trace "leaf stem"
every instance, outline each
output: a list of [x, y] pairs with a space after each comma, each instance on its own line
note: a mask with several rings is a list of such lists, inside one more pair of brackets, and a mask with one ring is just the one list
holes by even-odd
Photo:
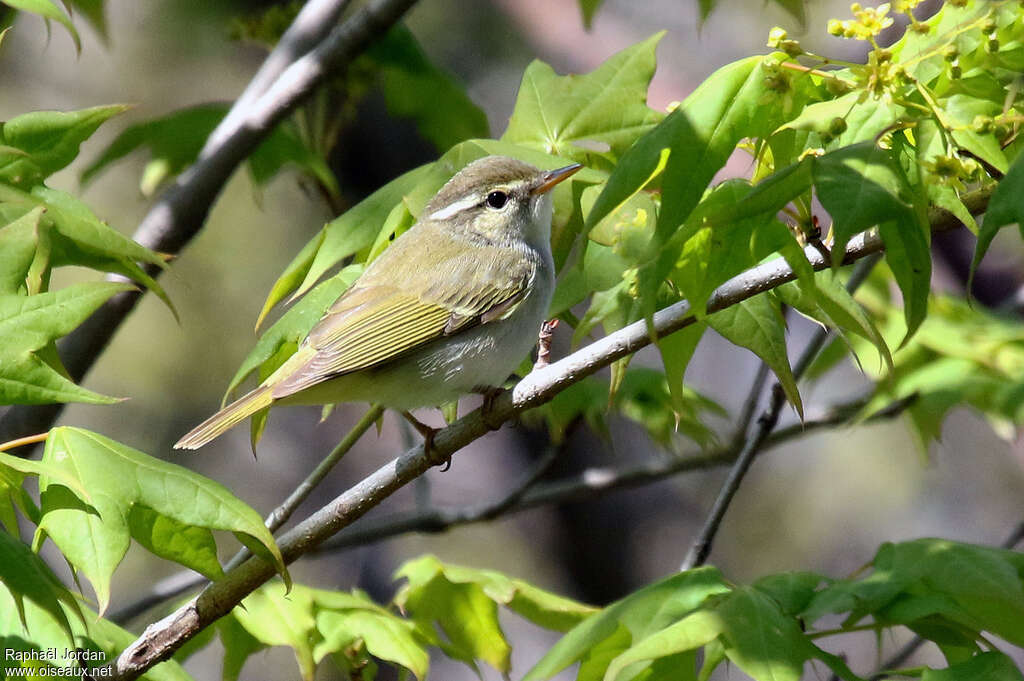
[[49, 431], [16, 439], [0, 444], [0, 452], [7, 451], [21, 446], [40, 443], [45, 441], [49, 435]]

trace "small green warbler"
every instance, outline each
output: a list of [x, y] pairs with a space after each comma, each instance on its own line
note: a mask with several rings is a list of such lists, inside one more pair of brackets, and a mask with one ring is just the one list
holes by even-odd
[[554, 288], [554, 269], [550, 241], [552, 203], [549, 191], [583, 167], [577, 164], [546, 172], [512, 158], [492, 156], [475, 161], [458, 173], [433, 197], [414, 226], [395, 240], [329, 308], [289, 359], [260, 386], [210, 417], [178, 441], [174, 448], [197, 449], [260, 410], [275, 404], [323, 404], [366, 401], [405, 411], [416, 407], [441, 405], [467, 393], [485, 391], [501, 385], [531, 350], [549, 306]]

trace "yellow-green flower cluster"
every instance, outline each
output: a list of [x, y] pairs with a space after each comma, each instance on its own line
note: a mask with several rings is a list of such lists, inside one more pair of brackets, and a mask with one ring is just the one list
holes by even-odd
[[894, 21], [892, 17], [888, 16], [891, 7], [889, 3], [883, 3], [876, 8], [870, 7], [862, 7], [860, 3], [852, 3], [851, 10], [855, 19], [847, 20], [830, 19], [827, 26], [828, 32], [834, 36], [868, 41], [872, 41], [882, 30], [892, 25]]

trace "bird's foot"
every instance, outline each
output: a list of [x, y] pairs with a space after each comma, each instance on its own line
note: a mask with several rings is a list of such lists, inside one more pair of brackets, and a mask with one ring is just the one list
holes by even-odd
[[402, 411], [401, 414], [421, 435], [424, 439], [423, 445], [425, 455], [433, 464], [442, 466], [442, 472], [449, 470], [451, 463], [451, 455], [435, 460], [433, 449], [433, 442], [436, 435], [441, 429], [428, 426], [417, 419], [408, 411]]
[[504, 421], [494, 416], [493, 413], [494, 404], [497, 399], [505, 390], [499, 387], [477, 386], [472, 391], [483, 396], [483, 401], [481, 412], [484, 424], [491, 430], [498, 430], [504, 425]]

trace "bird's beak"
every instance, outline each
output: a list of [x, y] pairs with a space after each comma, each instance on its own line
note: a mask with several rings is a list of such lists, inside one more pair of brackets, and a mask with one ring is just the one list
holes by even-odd
[[581, 170], [583, 166], [579, 162], [565, 167], [545, 172], [541, 175], [539, 184], [532, 189], [531, 194], [542, 194], [548, 192], [556, 185]]

